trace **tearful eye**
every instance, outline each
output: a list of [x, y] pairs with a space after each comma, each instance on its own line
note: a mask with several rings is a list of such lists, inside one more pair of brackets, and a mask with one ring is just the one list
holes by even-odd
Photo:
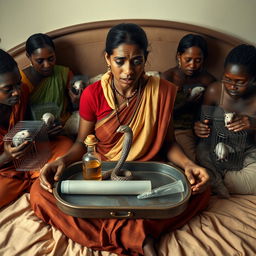
[[135, 59], [133, 62], [134, 65], [138, 65], [142, 64], [143, 60], [139, 58], [140, 59]]
[[191, 61], [193, 59], [190, 58], [188, 58], [184, 60], [187, 62], [187, 63]]
[[117, 60], [115, 61], [118, 66], [119, 66], [123, 65], [124, 61], [122, 60]]

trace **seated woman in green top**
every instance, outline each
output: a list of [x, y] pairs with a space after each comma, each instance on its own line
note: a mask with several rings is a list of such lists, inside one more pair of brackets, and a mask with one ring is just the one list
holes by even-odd
[[176, 55], [177, 65], [162, 73], [161, 77], [173, 83], [178, 86], [178, 90], [175, 103], [174, 112], [174, 124], [176, 140], [190, 159], [195, 161], [195, 137], [193, 133], [193, 127], [195, 116], [200, 108], [200, 104], [203, 92], [206, 86], [216, 80], [214, 76], [207, 72], [203, 67], [204, 61], [207, 56], [207, 44], [204, 38], [198, 35], [192, 34], [186, 34], [180, 41], [178, 46]]
[[40, 119], [43, 113], [50, 112], [55, 115], [60, 121], [63, 126], [71, 114], [72, 108], [70, 108], [71, 104], [78, 104], [80, 99], [81, 89], [77, 95], [72, 90], [70, 84], [73, 75], [69, 68], [64, 66], [56, 65], [55, 45], [50, 37], [45, 34], [38, 33], [29, 37], [26, 42], [26, 54], [32, 64], [21, 72], [22, 78], [22, 82], [28, 85], [30, 90], [30, 103], [32, 115], [34, 119]]

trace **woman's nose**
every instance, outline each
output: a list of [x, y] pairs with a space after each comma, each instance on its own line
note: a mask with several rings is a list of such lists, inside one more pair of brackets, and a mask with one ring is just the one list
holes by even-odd
[[12, 92], [12, 96], [20, 95], [19, 94], [20, 92], [20, 88], [18, 87], [14, 87]]
[[232, 91], [233, 90], [237, 90], [238, 88], [236, 84], [237, 83], [232, 83], [231, 86]]
[[49, 62], [47, 61], [45, 61], [43, 62], [44, 68], [47, 68], [51, 66]]
[[194, 69], [195, 67], [196, 69], [196, 63], [193, 59], [191, 62], [190, 60], [190, 67]]
[[125, 66], [124, 67], [124, 73], [128, 75], [132, 73], [133, 71], [132, 65], [128, 62], [128, 64], [127, 62]]

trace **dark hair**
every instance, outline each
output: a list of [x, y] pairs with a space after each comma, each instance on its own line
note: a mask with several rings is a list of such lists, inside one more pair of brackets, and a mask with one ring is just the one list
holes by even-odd
[[29, 56], [31, 56], [35, 50], [39, 49], [40, 48], [50, 47], [54, 50], [55, 50], [55, 46], [52, 40], [48, 35], [40, 33], [38, 33], [29, 37], [26, 42], [26, 51]]
[[105, 50], [106, 52], [109, 56], [113, 54], [113, 50], [123, 43], [129, 44], [133, 44], [137, 45], [143, 50], [145, 58], [147, 58], [148, 52], [148, 40], [145, 31], [139, 26], [135, 24], [129, 23], [123, 23], [115, 26], [110, 29], [107, 35], [106, 42]]
[[183, 54], [188, 48], [195, 47], [199, 47], [202, 52], [204, 58], [206, 58], [208, 54], [208, 49], [206, 40], [201, 36], [200, 35], [192, 34], [186, 34], [180, 41], [177, 50], [177, 54]]
[[7, 72], [12, 72], [16, 69], [18, 68], [17, 64], [13, 57], [8, 53], [1, 49], [0, 50], [0, 74], [9, 73]]
[[227, 56], [224, 63], [224, 67], [225, 69], [228, 64], [234, 64], [241, 65], [245, 67], [249, 75], [256, 77], [256, 49], [254, 46], [245, 44], [242, 44], [232, 49]]

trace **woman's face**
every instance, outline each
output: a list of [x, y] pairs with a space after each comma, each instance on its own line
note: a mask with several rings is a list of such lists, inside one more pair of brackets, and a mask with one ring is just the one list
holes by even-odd
[[0, 104], [2, 104], [12, 106], [18, 103], [20, 98], [21, 76], [17, 68], [15, 71], [2, 74], [0, 74]]
[[107, 63], [111, 67], [111, 71], [114, 77], [114, 83], [117, 87], [125, 89], [137, 86], [139, 78], [140, 78], [144, 71], [145, 63], [145, 58], [143, 50], [136, 45], [132, 44], [122, 44], [113, 50], [112, 55], [105, 54], [105, 58]]
[[50, 47], [47, 47], [43, 48], [39, 48], [34, 51], [29, 58], [33, 67], [41, 76], [46, 77], [52, 75], [54, 66], [56, 62], [56, 57], [54, 49], [53, 49]]
[[249, 82], [251, 79], [251, 77], [247, 72], [245, 67], [241, 65], [233, 64], [228, 64], [225, 69], [224, 72], [222, 82], [224, 84], [226, 92], [233, 98], [238, 98], [244, 94], [248, 88]]
[[204, 58], [203, 54], [200, 48], [196, 47], [190, 47], [183, 53], [182, 54], [178, 53], [177, 57], [180, 69], [182, 70], [184, 74], [188, 76], [192, 76], [198, 73], [202, 67]]

